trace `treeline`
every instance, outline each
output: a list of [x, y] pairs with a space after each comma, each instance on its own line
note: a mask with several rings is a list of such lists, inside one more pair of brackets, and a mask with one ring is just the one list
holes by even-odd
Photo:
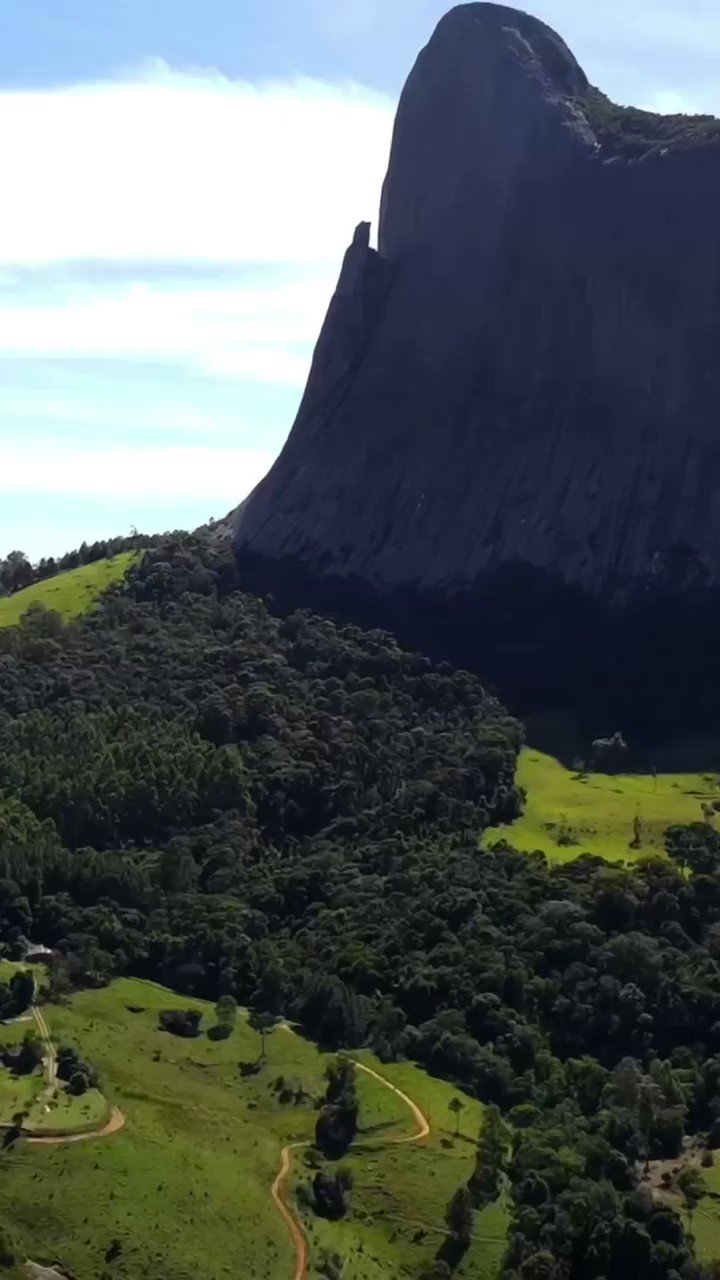
[[597, 89], [591, 88], [578, 101], [605, 152], [614, 157], [619, 156], [629, 160], [636, 159], [658, 149], [675, 150], [717, 144], [720, 139], [720, 121], [712, 115], [683, 113], [661, 114], [633, 107], [621, 106], [613, 102]]
[[0, 560], [0, 597], [10, 595], [33, 584], [53, 577], [60, 573], [128, 551], [156, 546], [162, 543], [168, 535], [145, 535], [134, 532], [129, 535], [89, 543], [83, 542], [80, 547], [59, 557], [44, 557], [34, 564], [22, 550], [13, 550]]
[[274, 618], [263, 601], [237, 591], [230, 551], [209, 536], [176, 540], [148, 552], [125, 584], [82, 622], [68, 626], [38, 608], [0, 640], [0, 935], [10, 950], [27, 935], [60, 951], [52, 985], [104, 983], [119, 972], [152, 978], [190, 996], [231, 997], [263, 1014], [289, 1016], [329, 1049], [369, 1044], [385, 1059], [406, 1054], [501, 1110], [515, 1134], [507, 1165], [515, 1205], [506, 1274], [528, 1280], [613, 1280], [631, 1271], [638, 1280], [694, 1280], [703, 1274], [678, 1215], [656, 1204], [641, 1177], [646, 1160], [677, 1157], [688, 1134], [720, 1144], [720, 840], [709, 825], [672, 831], [670, 857], [622, 869], [587, 856], [559, 868], [504, 847], [481, 852], [477, 840], [486, 826], [512, 818], [521, 803], [512, 779], [522, 731], [471, 675], [402, 651], [386, 633], [333, 624], [303, 612]]

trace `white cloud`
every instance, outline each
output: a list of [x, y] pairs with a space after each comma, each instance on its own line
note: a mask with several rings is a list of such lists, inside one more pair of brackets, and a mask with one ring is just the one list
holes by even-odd
[[0, 204], [0, 263], [39, 263], [72, 258], [124, 260], [336, 262], [360, 218], [374, 219], [389, 146], [393, 107], [387, 98], [353, 84], [333, 85], [307, 79], [261, 84], [230, 80], [213, 71], [176, 72], [158, 60], [114, 80], [48, 91], [0, 93], [0, 171], [3, 175], [3, 198]]
[[326, 307], [333, 280], [320, 270], [300, 279], [269, 279], [265, 288], [217, 284], [215, 288], [184, 283], [67, 284], [48, 297], [36, 289], [28, 299], [21, 292], [0, 301], [0, 357], [21, 356], [75, 358], [104, 357], [141, 360], [158, 359], [177, 361], [211, 376], [275, 383], [303, 388], [311, 353]]
[[[333, 85], [307, 79], [261, 84], [230, 80], [213, 71], [174, 71], [158, 60], [105, 81], [44, 91], [0, 92], [0, 170], [4, 177], [0, 209], [0, 357], [172, 361], [213, 378], [302, 388], [315, 342], [344, 251], [360, 218], [374, 218], [389, 147], [393, 110], [388, 99], [354, 84]], [[80, 263], [79, 271], [60, 269], [65, 262]], [[171, 264], [167, 278], [157, 274], [161, 264]]]
[[134, 498], [147, 496], [161, 500], [165, 497], [201, 499], [233, 505], [240, 501], [263, 476], [273, 461], [273, 454], [267, 450], [189, 447], [185, 448], [67, 449], [39, 449], [10, 445], [3, 453], [3, 465], [0, 471], [0, 493], [15, 494], [109, 497], [130, 495]]

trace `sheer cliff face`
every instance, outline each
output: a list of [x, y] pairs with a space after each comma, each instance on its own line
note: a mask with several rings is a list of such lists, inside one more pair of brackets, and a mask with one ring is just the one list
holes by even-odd
[[355, 233], [318, 344], [305, 396], [283, 455], [238, 513], [237, 546], [273, 560], [290, 558], [322, 573], [358, 578], [382, 590], [405, 584], [458, 591], [507, 563], [525, 562], [595, 593], [665, 576], [720, 579], [720, 146], [702, 137], [691, 145], [652, 145], [631, 159], [597, 139], [585, 76], [560, 38], [535, 19], [495, 4], [467, 4], [448, 13], [419, 57], [401, 97], [381, 209], [378, 252], [370, 249], [366, 224]]

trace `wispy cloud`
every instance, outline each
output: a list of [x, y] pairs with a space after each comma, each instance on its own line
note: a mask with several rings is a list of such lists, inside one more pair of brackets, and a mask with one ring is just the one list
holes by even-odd
[[[61, 550], [77, 535], [67, 532], [70, 495], [96, 534], [147, 521], [151, 503], [163, 504], [163, 523], [191, 524], [201, 510], [220, 513], [242, 499], [267, 470], [289, 429], [342, 254], [358, 220], [375, 218], [394, 112], [388, 99], [354, 84], [327, 84], [307, 79], [258, 84], [229, 79], [211, 70], [174, 70], [154, 60], [102, 82], [34, 92], [0, 92], [0, 414], [0, 547], [20, 544], [37, 551]], [[58, 537], [47, 542], [55, 518]]]
[[301, 389], [332, 284], [323, 270], [307, 267], [299, 275], [291, 264], [250, 282], [213, 280], [183, 275], [182, 264], [176, 264], [176, 279], [142, 280], [142, 267], [132, 267], [133, 279], [101, 281], [83, 278], [82, 270], [59, 284], [51, 272], [14, 273], [14, 287], [8, 284], [0, 297], [0, 357], [109, 358], [142, 361], [172, 360], [213, 376], [278, 383]]
[[16, 263], [46, 262], [61, 259], [326, 262], [336, 258], [360, 217], [373, 218], [389, 144], [393, 108], [387, 98], [353, 84], [333, 85], [307, 79], [257, 85], [228, 79], [213, 71], [174, 71], [158, 60], [109, 81], [43, 92], [0, 93], [0, 170], [3, 174], [3, 199], [0, 203], [0, 261]]

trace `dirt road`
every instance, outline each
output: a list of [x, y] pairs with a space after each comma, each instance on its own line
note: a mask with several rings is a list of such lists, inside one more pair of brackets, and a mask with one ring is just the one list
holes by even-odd
[[353, 1059], [356, 1067], [382, 1084], [400, 1098], [403, 1103], [410, 1109], [417, 1125], [417, 1131], [413, 1134], [388, 1140], [394, 1145], [399, 1145], [417, 1142], [429, 1136], [430, 1128], [428, 1119], [417, 1105], [410, 1097], [380, 1074], [359, 1061]]
[[107, 1122], [100, 1128], [92, 1131], [52, 1135], [27, 1134], [26, 1139], [30, 1144], [45, 1145], [65, 1145], [69, 1143], [77, 1143], [110, 1136], [120, 1131], [126, 1123], [126, 1118], [123, 1112], [118, 1108], [114, 1107]]
[[[286, 1146], [282, 1149], [280, 1168], [271, 1189], [271, 1196], [289, 1231], [295, 1248], [295, 1267], [293, 1280], [306, 1280], [308, 1272], [308, 1247], [303, 1225], [290, 1208], [285, 1198], [285, 1184], [291, 1169], [291, 1153], [293, 1149], [309, 1146], [310, 1142], [297, 1142]], [[418, 1142], [426, 1138], [430, 1132], [430, 1126], [427, 1118], [412, 1098], [391, 1083], [379, 1073], [353, 1058], [354, 1066], [393, 1092], [410, 1110], [417, 1127], [414, 1133], [387, 1140], [389, 1145], [398, 1145]], [[293, 1034], [292, 1029], [286, 1025], [283, 1029]]]
[[281, 1153], [281, 1165], [271, 1189], [271, 1196], [289, 1231], [295, 1248], [295, 1268], [293, 1280], [305, 1280], [308, 1268], [308, 1253], [307, 1242], [302, 1225], [288, 1206], [285, 1199], [284, 1186], [291, 1167], [291, 1150], [308, 1145], [308, 1143], [295, 1143], [284, 1147]]
[[37, 1004], [33, 1004], [32, 1013], [44, 1048], [44, 1062], [47, 1085], [46, 1095], [51, 1096], [55, 1089], [57, 1081], [57, 1054], [51, 1039], [49, 1030], [43, 1014]]
[[[121, 1130], [125, 1125], [126, 1117], [118, 1108], [114, 1106], [106, 1123], [99, 1128], [91, 1131], [62, 1134], [49, 1133], [45, 1135], [24, 1131], [24, 1135], [29, 1143], [41, 1145], [61, 1145], [86, 1141], [111, 1135]], [[47, 1022], [37, 1003], [33, 1003], [31, 1013], [43, 1045], [43, 1060], [47, 1086], [40, 1101], [50, 1101], [57, 1089], [57, 1052], [52, 1040]], [[38, 993], [36, 984], [34, 998], [36, 1002]], [[2, 1125], [0, 1129], [6, 1131], [9, 1126]]]

